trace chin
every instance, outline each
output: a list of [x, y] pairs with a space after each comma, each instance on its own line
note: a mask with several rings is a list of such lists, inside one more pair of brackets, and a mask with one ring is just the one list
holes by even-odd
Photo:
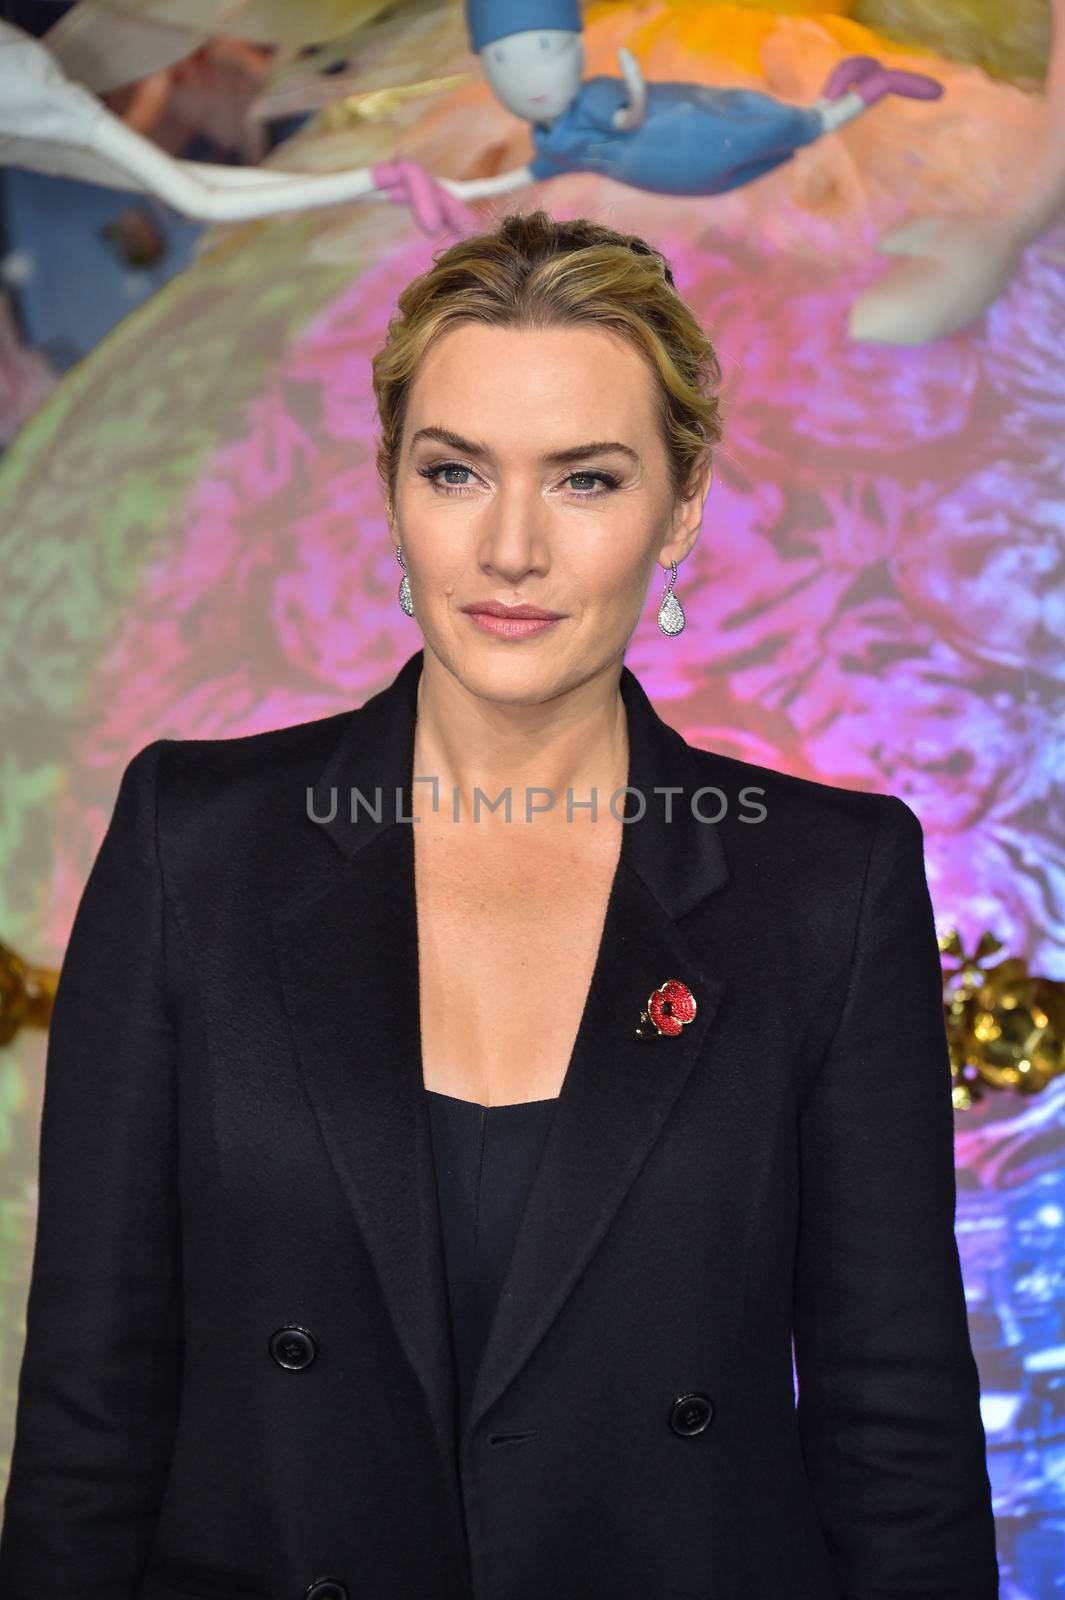
[[443, 665], [469, 693], [490, 702], [518, 706], [539, 704], [554, 697], [567, 687], [567, 675], [557, 652], [536, 654], [530, 651], [494, 647], [492, 640], [486, 638], [443, 658]]
[[533, 703], [556, 691], [561, 665], [557, 658], [533, 660], [531, 656], [519, 660], [516, 652], [494, 652], [478, 650], [467, 655], [462, 662], [462, 675], [472, 691], [487, 697], [517, 703]]

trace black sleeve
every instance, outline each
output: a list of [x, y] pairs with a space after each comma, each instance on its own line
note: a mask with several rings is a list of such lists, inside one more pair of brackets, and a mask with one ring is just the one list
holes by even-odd
[[922, 824], [903, 800], [881, 795], [879, 821], [867, 862], [848, 985], [834, 1037], [800, 1111], [801, 1193], [793, 1325], [801, 1443], [812, 1494], [847, 1600], [998, 1600], [999, 1580], [978, 1373], [970, 1340], [955, 1232], [954, 1118], [940, 956], [925, 871]]
[[39, 1153], [39, 1207], [18, 1389], [13, 1451], [0, 1544], [0, 1594], [7, 1600], [133, 1600], [151, 1544], [173, 1446], [181, 1383], [182, 1325], [179, 1219], [176, 1197], [175, 1030], [165, 997], [164, 905], [156, 835], [156, 780], [163, 739], [141, 749], [124, 770], [110, 823], [80, 900], [60, 973], [48, 1040]]

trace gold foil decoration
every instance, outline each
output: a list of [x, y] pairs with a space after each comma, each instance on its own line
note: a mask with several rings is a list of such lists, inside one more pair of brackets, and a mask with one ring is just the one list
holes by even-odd
[[939, 939], [940, 952], [954, 963], [944, 967], [944, 994], [946, 1025], [953, 1079], [954, 1109], [967, 1110], [984, 1098], [989, 1087], [1029, 1096], [1042, 1091], [1051, 1080], [1065, 1072], [1065, 983], [1029, 973], [1025, 959], [1011, 956], [987, 967], [986, 960], [1004, 948], [1001, 942], [985, 929], [971, 955], [965, 951], [957, 931], [951, 929]]
[[49, 1025], [59, 973], [58, 969], [32, 966], [25, 962], [9, 947], [0, 940], [0, 1046], [8, 1044], [24, 1025], [45, 1029]]

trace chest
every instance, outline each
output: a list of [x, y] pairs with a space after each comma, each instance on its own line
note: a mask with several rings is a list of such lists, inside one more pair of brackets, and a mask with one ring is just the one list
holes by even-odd
[[495, 834], [483, 829], [416, 832], [415, 861], [423, 1080], [428, 1089], [489, 1105], [552, 1097], [561, 1091], [592, 978], [620, 848], [620, 832], [597, 825], [563, 830], [558, 836], [521, 837], [513, 827]]

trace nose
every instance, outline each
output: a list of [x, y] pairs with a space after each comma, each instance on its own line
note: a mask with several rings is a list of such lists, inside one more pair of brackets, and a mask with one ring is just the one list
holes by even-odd
[[516, 584], [530, 572], [542, 574], [549, 570], [550, 559], [547, 541], [539, 532], [535, 510], [512, 503], [506, 508], [501, 503], [496, 506], [480, 552], [482, 569], [491, 571], [508, 582]]

